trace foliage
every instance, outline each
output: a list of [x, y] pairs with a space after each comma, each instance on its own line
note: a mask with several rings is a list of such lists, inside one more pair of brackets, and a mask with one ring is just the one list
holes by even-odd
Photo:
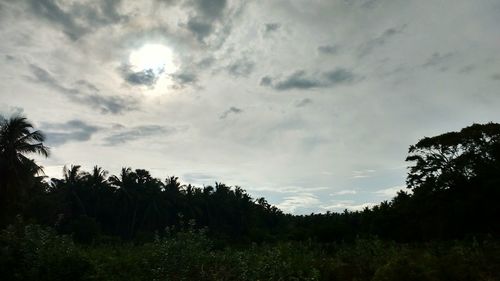
[[454, 280], [458, 281], [475, 280], [499, 280], [500, 276], [500, 243], [495, 240], [481, 240], [408, 244], [395, 243], [372, 238], [368, 239], [358, 239], [349, 243], [282, 242], [278, 243], [216, 249], [204, 230], [197, 230], [190, 227], [170, 234], [164, 237], [157, 237], [153, 242], [140, 245], [125, 243], [90, 246], [78, 246], [72, 243], [69, 237], [56, 235], [53, 230], [35, 225], [19, 226], [10, 227], [2, 232], [0, 267], [3, 280], [153, 280], [323, 280], [372, 280], [376, 281], [411, 280]]
[[7, 229], [3, 230], [0, 236], [0, 247], [1, 251], [0, 260], [0, 276], [2, 276], [2, 280], [86, 280], [90, 277], [91, 271], [90, 262], [84, 259], [70, 237], [56, 235], [55, 231], [49, 228], [36, 225], [28, 225], [24, 226], [19, 223], [15, 226], [11, 225]]

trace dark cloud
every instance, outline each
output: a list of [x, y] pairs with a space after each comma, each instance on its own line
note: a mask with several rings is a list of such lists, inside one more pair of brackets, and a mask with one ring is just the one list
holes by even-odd
[[51, 0], [29, 0], [28, 3], [33, 13], [38, 16], [44, 18], [50, 22], [62, 28], [64, 33], [73, 40], [77, 39], [89, 30], [77, 24], [72, 16], [61, 8], [55, 1]]
[[6, 55], [4, 56], [6, 61], [14, 61], [15, 59], [15, 57], [11, 55]]
[[86, 5], [79, 3], [73, 3], [70, 5], [63, 6], [62, 3], [54, 0], [28, 0], [26, 3], [34, 15], [44, 19], [58, 27], [72, 40], [76, 40], [96, 28], [110, 24], [116, 23], [126, 18], [126, 16], [120, 15], [117, 11], [117, 7], [121, 2], [121, 0], [106, 0], [98, 1], [96, 5]]
[[455, 53], [451, 52], [450, 52], [442, 54], [440, 52], [436, 52], [432, 54], [422, 66], [423, 67], [425, 68], [430, 67], [439, 67], [442, 71], [447, 70], [448, 66], [446, 64], [451, 60]]
[[197, 37], [197, 39], [201, 41], [206, 37], [212, 32], [214, 28], [213, 26], [213, 22], [204, 20], [204, 19], [196, 17], [192, 17], [194, 18], [190, 18], [187, 24], [187, 28]]
[[383, 33], [378, 36], [367, 41], [358, 47], [358, 57], [361, 58], [368, 55], [374, 51], [375, 49], [384, 45], [391, 39], [398, 34], [399, 34], [406, 28], [406, 24], [396, 28], [392, 28], [386, 29]]
[[227, 0], [192, 0], [187, 2], [187, 4], [194, 8], [195, 14], [189, 18], [186, 26], [188, 30], [192, 32], [196, 37], [199, 41], [203, 41], [207, 37], [215, 30], [215, 24], [220, 21], [223, 16], [225, 10], [227, 6]]
[[302, 89], [308, 89], [315, 88], [324, 87], [324, 84], [319, 80], [318, 80], [313, 77], [307, 77], [305, 70], [299, 70], [282, 80], [276, 83], [273, 87], [278, 90]]
[[255, 64], [247, 59], [241, 59], [234, 62], [225, 68], [230, 75], [238, 77], [241, 76], [246, 77], [254, 70]]
[[301, 100], [295, 102], [295, 106], [298, 107], [303, 107], [308, 105], [312, 103], [313, 102], [312, 99], [308, 98], [305, 98]]
[[104, 96], [96, 94], [90, 94], [84, 95], [82, 94], [74, 96], [74, 101], [87, 105], [92, 108], [100, 110], [102, 114], [103, 113], [119, 114], [128, 111], [137, 110], [137, 100], [131, 100], [125, 99], [119, 96]]
[[194, 84], [197, 80], [197, 76], [195, 73], [189, 72], [183, 72], [172, 75], [172, 77], [177, 84], [179, 84], [179, 86], [183, 86], [189, 84]]
[[338, 68], [333, 70], [309, 75], [305, 70], [300, 70], [295, 72], [281, 80], [275, 81], [277, 79], [266, 76], [262, 78], [260, 84], [263, 86], [269, 86], [280, 91], [296, 89], [301, 90], [332, 87], [341, 84], [353, 82], [358, 78], [352, 71], [342, 68]]
[[50, 145], [57, 146], [62, 145], [68, 142], [81, 142], [90, 140], [93, 134], [99, 131], [101, 128], [96, 126], [90, 125], [80, 120], [72, 120], [65, 123], [43, 123], [41, 127], [46, 134], [47, 138], [47, 143]]
[[31, 71], [34, 76], [31, 80], [42, 84], [63, 94], [73, 102], [86, 105], [94, 109], [98, 109], [103, 113], [107, 113], [118, 114], [127, 111], [135, 110], [137, 107], [137, 100], [125, 99], [119, 96], [104, 96], [99, 94], [99, 90], [96, 86], [89, 82], [84, 80], [80, 80], [75, 83], [75, 87], [67, 87], [63, 85], [58, 81], [46, 70], [36, 65], [32, 64], [30, 66]]
[[144, 86], [153, 87], [157, 80], [158, 80], [158, 76], [153, 70], [149, 69], [137, 72], [133, 72], [130, 68], [125, 68], [122, 70], [122, 74], [125, 81], [132, 85], [140, 85]]
[[264, 31], [266, 35], [267, 34], [277, 31], [281, 26], [281, 24], [277, 23], [267, 23], [266, 25], [265, 23], [265, 27]]
[[324, 54], [330, 55], [332, 54], [336, 54], [338, 52], [339, 48], [337, 45], [322, 45], [324, 46], [320, 46], [317, 48], [319, 53]]
[[150, 137], [168, 134], [172, 134], [176, 132], [175, 128], [166, 127], [157, 125], [146, 125], [142, 126], [137, 126], [109, 136], [104, 139], [106, 145], [111, 146], [125, 143], [136, 140], [143, 139]]
[[500, 80], [500, 74], [495, 74], [491, 76], [493, 80]]
[[331, 85], [334, 85], [342, 83], [351, 82], [356, 78], [354, 74], [349, 70], [342, 68], [337, 68], [337, 69], [330, 71], [325, 72], [323, 73], [326, 78], [330, 83], [327, 84]]
[[223, 113], [220, 117], [220, 119], [224, 119], [228, 117], [228, 115], [233, 114], [239, 114], [243, 112], [243, 110], [239, 108], [234, 107], [230, 107], [229, 109], [224, 112]]
[[271, 86], [272, 82], [272, 78], [269, 76], [265, 76], [261, 78], [260, 85], [263, 86]]
[[206, 17], [206, 18], [215, 19], [221, 17], [223, 14], [223, 12], [227, 5], [227, 0], [194, 0], [194, 5], [197, 9], [198, 13]]

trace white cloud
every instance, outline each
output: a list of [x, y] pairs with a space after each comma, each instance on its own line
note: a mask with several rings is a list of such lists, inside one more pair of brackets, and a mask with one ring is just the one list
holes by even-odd
[[358, 204], [356, 203], [352, 200], [344, 200], [340, 201], [332, 201], [331, 204], [327, 205], [321, 205], [322, 210], [330, 211], [341, 212], [346, 209], [350, 211], [360, 211], [366, 208], [370, 208], [376, 205], [377, 203], [370, 202], [368, 203], [362, 203]]
[[342, 195], [352, 195], [357, 194], [357, 191], [355, 190], [341, 190], [330, 194], [331, 196]]
[[308, 210], [306, 209], [316, 208], [321, 202], [314, 194], [310, 193], [301, 193], [299, 194], [285, 197], [283, 201], [275, 206], [287, 213], [295, 213], [299, 211]]
[[400, 186], [396, 186], [379, 190], [375, 191], [374, 194], [377, 194], [375, 195], [389, 199], [395, 197], [399, 191], [404, 190], [406, 190], [406, 186], [402, 185], [398, 185]]

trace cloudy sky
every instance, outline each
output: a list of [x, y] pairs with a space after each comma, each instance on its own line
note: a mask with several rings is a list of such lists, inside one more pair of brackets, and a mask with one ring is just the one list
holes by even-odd
[[157, 177], [178, 176], [184, 182], [200, 186], [221, 182], [242, 187], [255, 197], [263, 196], [286, 212], [303, 213], [359, 209], [390, 198], [404, 185], [406, 169], [405, 157], [409, 146], [423, 137], [461, 128], [476, 122], [500, 121], [500, 0], [256, 0], [244, 1], [220, 0], [0, 0], [0, 108], [1, 114], [23, 113], [46, 133], [52, 155], [41, 162], [50, 176], [60, 176], [63, 164], [81, 164], [85, 169], [97, 164], [116, 174], [122, 166], [148, 169]]

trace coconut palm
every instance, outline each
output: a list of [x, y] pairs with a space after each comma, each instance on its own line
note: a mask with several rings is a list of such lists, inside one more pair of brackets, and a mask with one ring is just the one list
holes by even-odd
[[42, 167], [36, 164], [33, 160], [28, 158], [28, 154], [38, 154], [47, 157], [49, 154], [49, 149], [43, 143], [45, 137], [42, 132], [35, 130], [33, 126], [25, 117], [19, 116], [13, 116], [8, 119], [0, 116], [0, 204], [5, 205], [5, 210], [19, 205], [34, 181], [35, 176], [43, 175]]
[[[19, 116], [14, 116], [8, 119], [0, 117], [0, 156], [3, 164], [11, 170], [19, 171], [20, 169], [29, 170], [33, 169], [32, 165], [36, 165], [31, 159], [27, 158], [26, 154], [39, 154], [46, 157], [49, 155], [49, 149], [43, 143], [45, 137], [43, 133], [38, 130], [34, 130], [33, 126], [25, 117]], [[40, 172], [39, 168], [36, 172]]]
[[66, 165], [63, 168], [63, 172], [64, 182], [70, 193], [76, 202], [80, 214], [86, 216], [87, 214], [85, 206], [78, 193], [77, 189], [83, 182], [84, 176], [85, 178], [85, 173], [80, 170], [81, 166], [79, 165], [71, 165], [69, 169]]

